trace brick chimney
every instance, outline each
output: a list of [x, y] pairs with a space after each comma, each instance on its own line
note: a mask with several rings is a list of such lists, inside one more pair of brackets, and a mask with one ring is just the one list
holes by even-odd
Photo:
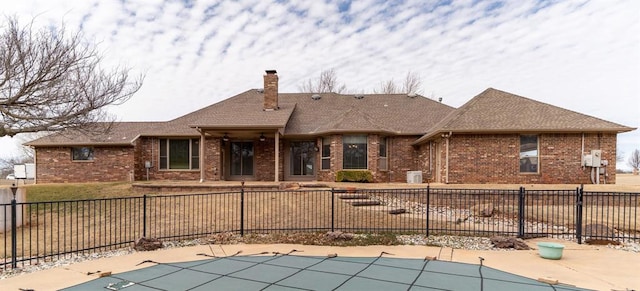
[[266, 70], [266, 75], [264, 75], [264, 111], [278, 110], [278, 76], [276, 70]]

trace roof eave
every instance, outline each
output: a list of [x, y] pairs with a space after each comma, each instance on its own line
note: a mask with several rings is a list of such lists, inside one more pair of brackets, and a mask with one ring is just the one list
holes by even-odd
[[497, 133], [503, 134], [512, 133], [575, 133], [598, 132], [613, 132], [620, 133], [634, 131], [637, 128], [625, 127], [616, 127], [614, 128], [583, 129], [512, 129], [496, 129], [494, 130], [478, 129], [467, 130], [455, 129], [448, 130], [444, 129], [425, 134], [420, 138], [412, 143], [411, 145], [419, 145], [443, 133], [458, 133], [473, 134], [484, 133], [488, 134]]
[[226, 124], [228, 125], [189, 125], [189, 127], [197, 129], [210, 130], [239, 130], [243, 129], [250, 130], [263, 129], [267, 129], [274, 130], [283, 128], [287, 125], [280, 124], [264, 125], [265, 124], [257, 125], [232, 125]]
[[120, 142], [116, 143], [102, 142], [71, 142], [69, 143], [25, 143], [24, 146], [39, 147], [68, 147], [89, 146], [134, 146], [133, 142]]

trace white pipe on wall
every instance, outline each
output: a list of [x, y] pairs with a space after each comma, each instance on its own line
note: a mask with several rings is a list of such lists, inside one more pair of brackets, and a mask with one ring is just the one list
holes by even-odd
[[452, 132], [448, 132], [450, 133], [445, 137], [446, 141], [446, 145], [445, 162], [445, 183], [448, 184], [449, 182], [449, 140], [451, 136]]

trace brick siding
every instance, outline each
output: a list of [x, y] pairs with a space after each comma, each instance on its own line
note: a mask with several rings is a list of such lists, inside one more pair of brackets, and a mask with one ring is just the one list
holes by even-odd
[[130, 146], [125, 146], [121, 147], [94, 147], [94, 159], [91, 161], [72, 161], [71, 151], [71, 147], [39, 147], [36, 151], [36, 167], [37, 183], [71, 183], [94, 182], [105, 182], [128, 181], [132, 179], [134, 164], [134, 147]]
[[[538, 154], [539, 158], [538, 173], [520, 173], [519, 163], [520, 135], [516, 134], [492, 135], [454, 135], [449, 140], [449, 161], [448, 182], [453, 184], [460, 183], [500, 183], [523, 184], [590, 184], [590, 168], [583, 168], [581, 151], [582, 145], [582, 134], [538, 134], [539, 150]], [[584, 143], [584, 154], [588, 154], [593, 149], [602, 149], [602, 158], [609, 161], [608, 172], [606, 179], [607, 183], [615, 183], [616, 134], [585, 134]], [[441, 182], [445, 182], [446, 168]], [[446, 153], [441, 153], [441, 157], [445, 157]], [[446, 147], [442, 147], [442, 151], [446, 151]]]
[[[448, 176], [448, 183], [495, 183], [528, 184], [536, 183], [571, 184], [590, 183], [590, 168], [581, 167], [582, 134], [539, 134], [539, 173], [520, 173], [519, 164], [520, 134], [454, 134], [449, 138], [448, 171], [446, 142], [444, 138], [415, 147], [410, 144], [419, 136], [388, 137], [388, 170], [378, 170], [378, 158], [379, 135], [368, 135], [368, 168], [372, 172], [375, 182], [406, 182], [406, 171], [423, 171], [423, 182], [446, 182]], [[38, 147], [36, 153], [37, 183], [129, 181], [132, 177], [137, 181], [147, 180], [145, 161], [151, 161], [153, 165], [149, 170], [149, 180], [200, 180], [200, 170], [159, 170], [159, 137], [140, 137], [133, 146], [119, 147], [94, 147], [94, 161], [86, 162], [71, 161], [71, 147]], [[601, 177], [601, 182], [615, 183], [616, 151], [616, 133], [603, 134], [589, 133], [584, 135], [584, 154], [589, 154], [592, 149], [602, 149], [602, 159], [608, 160], [607, 175]], [[224, 180], [222, 166], [223, 143], [220, 138], [207, 137], [204, 144], [205, 148], [202, 157], [206, 181]], [[255, 140], [255, 181], [274, 181], [274, 138], [262, 142]], [[321, 151], [316, 156], [316, 180], [321, 181], [335, 181], [336, 172], [342, 169], [342, 135], [331, 135], [331, 145], [330, 170], [321, 170]], [[280, 140], [279, 170], [279, 181], [284, 180], [284, 140]], [[440, 180], [435, 178], [440, 174]]]

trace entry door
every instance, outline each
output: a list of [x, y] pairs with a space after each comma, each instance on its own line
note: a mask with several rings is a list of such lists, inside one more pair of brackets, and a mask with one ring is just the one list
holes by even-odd
[[292, 141], [290, 144], [290, 156], [289, 175], [293, 178], [311, 178], [315, 177], [315, 169], [316, 151], [315, 153], [316, 141]]
[[234, 178], [240, 178], [244, 177], [249, 176], [253, 177], [254, 173], [254, 151], [253, 142], [230, 142], [230, 149], [229, 147], [230, 157], [229, 161], [230, 165], [230, 176]]

